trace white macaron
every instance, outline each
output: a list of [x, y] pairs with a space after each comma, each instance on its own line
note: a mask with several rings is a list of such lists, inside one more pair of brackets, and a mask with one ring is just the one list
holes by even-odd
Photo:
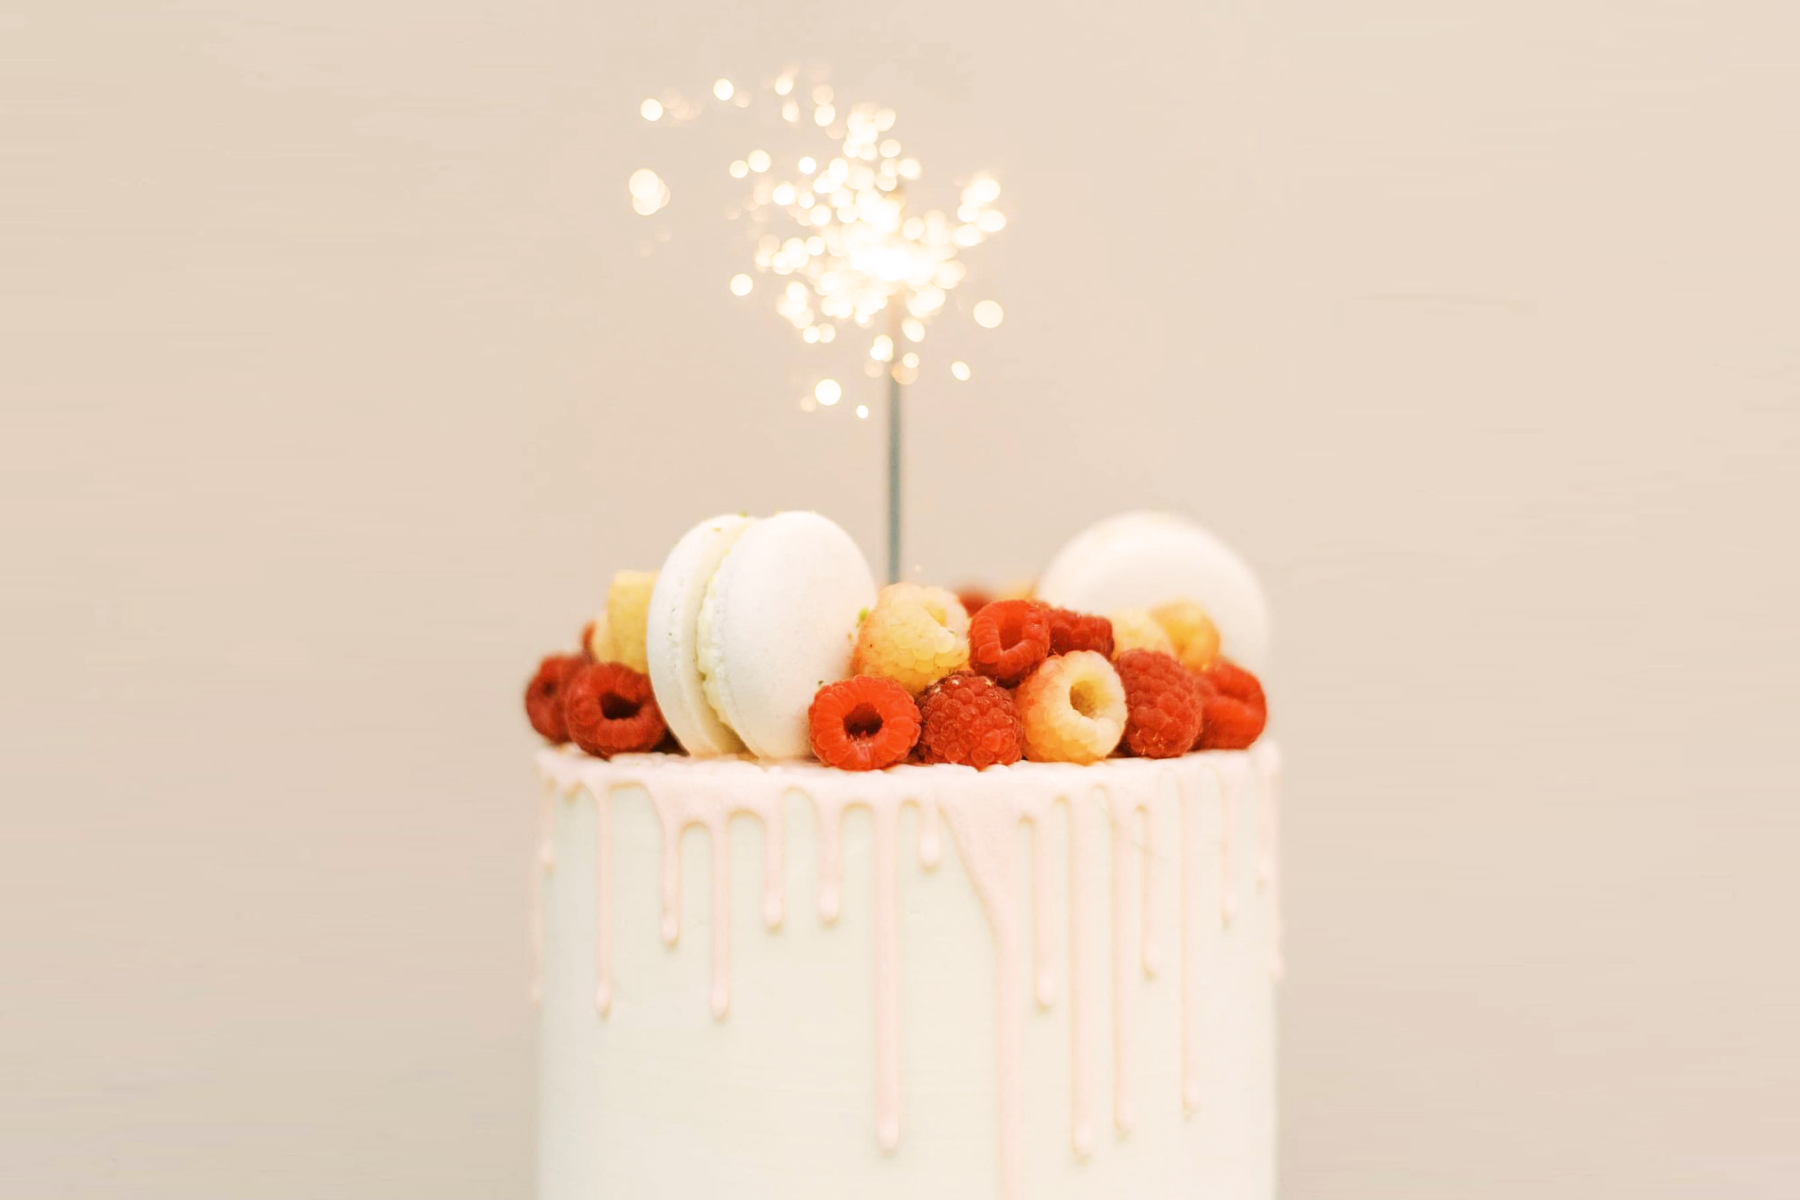
[[740, 753], [744, 743], [717, 715], [707, 700], [699, 667], [698, 620], [708, 584], [736, 540], [754, 522], [743, 515], [723, 515], [698, 523], [679, 540], [659, 570], [648, 613], [646, 649], [651, 686], [670, 732], [691, 756], [716, 756]]
[[876, 601], [876, 586], [866, 559], [848, 533], [827, 518], [812, 512], [790, 512], [753, 522], [739, 533], [709, 582], [697, 622], [697, 665], [704, 692], [715, 713], [757, 757], [773, 759], [805, 757], [811, 752], [807, 710], [821, 685], [847, 678], [860, 618]]
[[1101, 614], [1129, 608], [1147, 609], [1176, 600], [1192, 600], [1203, 606], [1220, 631], [1222, 653], [1253, 672], [1262, 673], [1269, 666], [1272, 619], [1267, 601], [1255, 573], [1234, 549], [1195, 522], [1167, 513], [1131, 512], [1100, 521], [1075, 537], [1055, 555], [1037, 583], [1037, 598], [1060, 607]]

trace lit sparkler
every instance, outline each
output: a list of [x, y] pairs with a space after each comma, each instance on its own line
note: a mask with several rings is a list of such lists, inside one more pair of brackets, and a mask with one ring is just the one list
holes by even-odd
[[[922, 167], [894, 135], [895, 110], [863, 102], [840, 107], [831, 86], [819, 83], [803, 96], [795, 73], [789, 71], [759, 93], [719, 78], [710, 90], [716, 104], [765, 114], [760, 131], [779, 152], [755, 147], [729, 163], [727, 174], [749, 184], [737, 213], [757, 231], [750, 267], [756, 275], [773, 277], [775, 311], [808, 345], [827, 345], [854, 329], [869, 338], [865, 369], [872, 377], [888, 377], [888, 576], [897, 580], [901, 564], [902, 387], [918, 378], [927, 326], [949, 309], [949, 297], [967, 278], [960, 255], [1005, 228], [998, 181], [981, 174], [961, 189], [954, 211], [924, 207], [913, 199], [924, 191]], [[634, 210], [649, 217], [669, 204], [670, 189], [654, 171], [641, 167], [628, 182]], [[668, 96], [643, 100], [638, 112], [647, 121], [690, 121], [705, 113], [705, 104]], [[844, 392], [838, 381], [824, 377], [801, 402], [808, 411], [837, 405]], [[992, 330], [1005, 316], [999, 303], [984, 298], [970, 310], [976, 325]], [[728, 279], [731, 293], [746, 298], [758, 288], [752, 273], [739, 270]], [[969, 363], [958, 359], [948, 365], [952, 380], [965, 383], [973, 376]], [[868, 417], [868, 405], [856, 405], [857, 417]]]

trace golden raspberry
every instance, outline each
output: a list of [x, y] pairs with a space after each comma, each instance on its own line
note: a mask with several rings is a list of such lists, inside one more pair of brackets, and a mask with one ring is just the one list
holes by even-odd
[[640, 674], [648, 672], [646, 649], [648, 609], [657, 575], [654, 571], [620, 571], [614, 577], [609, 588], [606, 610], [607, 646], [611, 655], [605, 660], [621, 663]]
[[1118, 673], [1105, 657], [1094, 651], [1077, 651], [1047, 659], [1020, 684], [1013, 697], [1023, 725], [1026, 757], [1032, 761], [1090, 763], [1107, 757], [1119, 745], [1128, 717], [1125, 689]]
[[852, 661], [852, 674], [882, 677], [898, 683], [915, 696], [937, 681], [968, 667], [970, 617], [954, 593], [940, 587], [898, 582], [882, 589], [875, 605], [861, 623]]
[[1114, 635], [1113, 660], [1130, 650], [1145, 649], [1175, 656], [1174, 646], [1169, 635], [1150, 613], [1141, 609], [1123, 609], [1110, 614]]
[[607, 611], [604, 605], [592, 621], [588, 623], [583, 632], [582, 648], [590, 660], [597, 662], [607, 662], [618, 661], [613, 645]]
[[1220, 636], [1216, 626], [1202, 606], [1192, 601], [1177, 601], [1161, 605], [1151, 610], [1151, 614], [1168, 635], [1174, 648], [1175, 657], [1187, 668], [1194, 671], [1204, 670], [1218, 658], [1220, 647]]

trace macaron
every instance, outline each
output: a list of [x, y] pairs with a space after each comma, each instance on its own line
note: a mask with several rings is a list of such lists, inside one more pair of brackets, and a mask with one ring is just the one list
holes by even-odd
[[699, 667], [698, 620], [707, 587], [724, 557], [753, 520], [743, 515], [723, 515], [698, 523], [678, 541], [660, 568], [652, 594], [646, 623], [646, 655], [652, 688], [670, 732], [691, 756], [716, 756], [740, 753], [745, 744], [716, 713], [707, 699]]
[[1056, 606], [1103, 614], [1125, 609], [1149, 609], [1171, 601], [1192, 600], [1202, 605], [1219, 630], [1223, 654], [1258, 674], [1269, 666], [1272, 621], [1268, 603], [1257, 577], [1242, 557], [1221, 539], [1191, 520], [1167, 513], [1131, 512], [1104, 520], [1079, 533], [1056, 554], [1038, 581], [1037, 598]]
[[709, 580], [696, 622], [696, 664], [705, 697], [716, 716], [757, 756], [771, 759], [803, 757], [810, 753], [808, 710], [820, 686], [847, 678], [860, 619], [876, 600], [876, 586], [869, 565], [853, 539], [837, 524], [814, 512], [788, 512], [747, 524], [736, 536]]

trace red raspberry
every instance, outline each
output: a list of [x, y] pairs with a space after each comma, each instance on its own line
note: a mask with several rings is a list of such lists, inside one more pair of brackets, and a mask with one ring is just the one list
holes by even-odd
[[858, 676], [820, 688], [809, 709], [810, 738], [815, 755], [826, 765], [854, 771], [883, 769], [906, 759], [920, 733], [920, 710], [908, 691], [893, 680], [872, 676]]
[[552, 743], [566, 742], [569, 737], [563, 714], [563, 693], [572, 674], [584, 661], [580, 655], [552, 655], [544, 658], [525, 692], [525, 706], [528, 718], [534, 730]]
[[1080, 650], [1093, 650], [1111, 659], [1114, 647], [1112, 622], [1107, 618], [1060, 608], [1049, 608], [1049, 615], [1053, 654], [1064, 654]]
[[1125, 689], [1128, 713], [1123, 743], [1137, 756], [1148, 758], [1170, 758], [1180, 756], [1193, 747], [1202, 730], [1204, 695], [1199, 681], [1174, 658], [1158, 651], [1128, 650], [1114, 662]]
[[1016, 685], [1048, 656], [1051, 644], [1051, 629], [1047, 608], [1034, 602], [1016, 599], [995, 601], [983, 607], [970, 624], [970, 664], [974, 671], [1007, 686]]
[[951, 675], [927, 688], [919, 700], [922, 724], [917, 756], [922, 763], [947, 763], [981, 768], [1018, 762], [1023, 757], [1023, 727], [1010, 692], [990, 679], [967, 671]]
[[1253, 744], [1263, 732], [1267, 718], [1267, 704], [1261, 684], [1254, 675], [1226, 659], [1219, 658], [1207, 669], [1196, 674], [1204, 697], [1203, 726], [1197, 749], [1244, 749]]
[[667, 728], [646, 676], [618, 663], [583, 663], [564, 689], [564, 714], [570, 738], [584, 751], [604, 758], [621, 753], [652, 751], [661, 743]]

